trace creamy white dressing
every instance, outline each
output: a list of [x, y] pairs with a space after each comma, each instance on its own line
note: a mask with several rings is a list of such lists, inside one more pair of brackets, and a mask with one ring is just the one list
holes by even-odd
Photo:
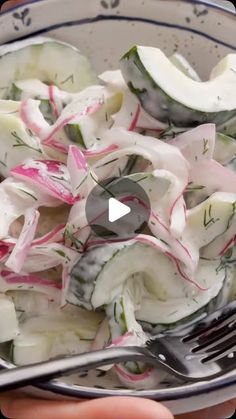
[[[166, 256], [153, 249], [148, 246], [139, 244], [135, 244], [123, 249], [110, 260], [107, 263], [98, 275], [91, 301], [94, 308], [98, 308], [104, 304], [108, 304], [117, 296], [121, 293], [125, 283], [128, 280], [136, 273], [142, 272], [146, 289], [158, 299], [166, 299], [185, 295], [185, 293], [192, 293], [192, 287], [184, 281], [176, 270], [174, 263]], [[109, 280], [113, 274], [113, 281]], [[132, 260], [132, 264], [128, 263]]]
[[[235, 121], [231, 120], [222, 127], [207, 123], [188, 130], [184, 122], [193, 120], [197, 114], [191, 109], [198, 109], [204, 112], [217, 112], [235, 109], [235, 74], [229, 67], [236, 68], [235, 54], [229, 55], [213, 70], [210, 81], [203, 83], [188, 62], [177, 54], [170, 60], [157, 49], [138, 47], [137, 51], [143, 64], [160, 88], [157, 93], [154, 89], [147, 91], [145, 109], [125, 81], [132, 81], [135, 88], [149, 89], [149, 80], [128, 62], [129, 79], [125, 77], [124, 70], [108, 71], [99, 76], [101, 86], [91, 70], [88, 61], [73, 47], [50, 39], [36, 38], [0, 48], [0, 67], [7, 90], [1, 90], [3, 98], [15, 90], [21, 101], [0, 100], [0, 174], [7, 179], [0, 184], [1, 199], [0, 208], [0, 291], [7, 294], [1, 308], [9, 322], [9, 334], [14, 340], [13, 350], [14, 362], [20, 365], [47, 359], [56, 355], [84, 352], [99, 344], [98, 340], [111, 344], [112, 339], [123, 339], [123, 333], [129, 335], [119, 344], [144, 344], [147, 337], [140, 322], [172, 328], [175, 323], [193, 321], [201, 309], [207, 312], [235, 297], [236, 270], [235, 265], [236, 199], [234, 163], [236, 149], [234, 135]], [[152, 211], [148, 226], [144, 233], [130, 242], [111, 244], [97, 240], [92, 234], [85, 213], [86, 199], [91, 189], [102, 179], [124, 175], [139, 183], [149, 196]], [[153, 117], [156, 111], [165, 116], [167, 111], [166, 94], [177, 101], [172, 110], [180, 124], [174, 127]], [[23, 217], [31, 212], [39, 214], [38, 228], [34, 231], [27, 225], [22, 233]], [[23, 248], [29, 246], [28, 252], [8, 267], [8, 262], [21, 240]], [[110, 337], [98, 336], [104, 316], [109, 322]], [[137, 375], [139, 366], [132, 363], [124, 367]], [[0, 327], [7, 341], [6, 327], [0, 323]], [[21, 272], [17, 272], [18, 265], [23, 266]]]
[[31, 134], [26, 128], [24, 124], [21, 120], [15, 113], [13, 115], [11, 112], [6, 114], [4, 113], [0, 113], [0, 122], [1, 130], [0, 145], [1, 143], [0, 152], [0, 174], [4, 177], [9, 176], [10, 169], [11, 169], [19, 164], [24, 160], [25, 156], [30, 157], [37, 159], [43, 158], [43, 154], [41, 148], [39, 139]]
[[[37, 79], [28, 79], [26, 80], [20, 80], [16, 81], [13, 85], [19, 90], [20, 98], [22, 100], [26, 100], [30, 98], [35, 99], [43, 99], [50, 100], [50, 90], [48, 85]], [[69, 93], [65, 91], [61, 90], [56, 86], [52, 86], [53, 88], [53, 95], [56, 101], [60, 101], [62, 104], [66, 104], [75, 98], [78, 95], [75, 93]]]
[[152, 294], [142, 300], [140, 310], [137, 311], [136, 316], [138, 320], [149, 322], [153, 324], [169, 324], [177, 322], [182, 319], [186, 318], [208, 304], [212, 299], [218, 295], [223, 286], [227, 273], [230, 278], [227, 279], [232, 281], [232, 272], [226, 273], [224, 269], [216, 273], [219, 264], [217, 260], [210, 263], [203, 260], [199, 264], [198, 270], [196, 272], [196, 277], [203, 286], [208, 289], [204, 291], [194, 289], [192, 293], [186, 293], [181, 296], [167, 296], [165, 300], [161, 299], [154, 299]]

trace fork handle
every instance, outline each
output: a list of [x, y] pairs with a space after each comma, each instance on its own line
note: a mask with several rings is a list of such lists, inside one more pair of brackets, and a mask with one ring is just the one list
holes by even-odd
[[[64, 375], [68, 375], [77, 371], [92, 369], [107, 365], [130, 361], [152, 362], [152, 357], [150, 353], [146, 348], [142, 347], [129, 346], [127, 347], [114, 347], [67, 357], [59, 358], [31, 365], [20, 367], [15, 367], [11, 369], [0, 372], [0, 392], [16, 389], [27, 385], [38, 384]], [[153, 364], [155, 362], [153, 357]]]

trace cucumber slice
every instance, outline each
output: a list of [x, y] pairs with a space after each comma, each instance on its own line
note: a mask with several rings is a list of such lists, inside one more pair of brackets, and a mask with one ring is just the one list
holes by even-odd
[[33, 79], [28, 79], [26, 80], [17, 80], [13, 82], [10, 88], [8, 98], [9, 99], [16, 101], [20, 101], [25, 100], [29, 98], [35, 99], [38, 97], [44, 98], [44, 99], [48, 98], [48, 86], [40, 81], [41, 80]]
[[70, 275], [70, 282], [66, 298], [66, 300], [70, 303], [84, 307], [89, 310], [92, 310], [91, 299], [94, 289], [96, 279], [105, 264], [111, 259], [112, 259], [119, 250], [125, 246], [121, 244], [110, 244], [99, 247], [95, 247], [87, 251], [83, 255], [77, 264], [73, 268]]
[[50, 340], [47, 336], [32, 334], [22, 334], [13, 341], [12, 348], [12, 359], [15, 364], [19, 366], [27, 365], [48, 360], [50, 356]]
[[106, 308], [106, 312], [109, 323], [112, 339], [113, 340], [126, 333], [130, 331], [134, 332], [138, 334], [142, 334], [142, 328], [135, 318], [135, 312], [138, 306], [140, 305], [143, 292], [143, 286], [142, 275], [137, 274], [130, 280], [128, 280], [127, 284], [124, 288], [122, 295], [116, 298]]
[[227, 165], [228, 168], [236, 173], [236, 156], [233, 157], [233, 158]]
[[235, 117], [231, 119], [224, 124], [220, 126], [219, 127], [219, 132], [221, 132], [226, 135], [228, 135], [236, 139], [236, 117]]
[[[21, 101], [30, 98], [37, 100], [40, 100], [40, 104], [39, 108], [47, 122], [51, 124], [56, 120], [53, 107], [48, 97], [47, 90], [49, 88], [38, 80], [27, 80], [25, 81], [15, 81], [12, 85], [8, 94], [8, 99], [15, 101]], [[46, 92], [45, 90], [43, 87], [46, 87]]]
[[22, 90], [18, 87], [16, 83], [18, 83], [16, 82], [14, 83], [12, 83], [8, 96], [7, 100], [17, 101], [21, 101], [22, 99]]
[[[113, 340], [114, 340], [131, 331], [137, 344], [143, 345], [146, 341], [146, 335], [143, 331], [142, 326], [136, 321], [135, 312], [141, 301], [143, 291], [142, 274], [136, 274], [129, 280], [125, 286], [122, 294], [106, 307], [106, 312], [109, 323], [110, 331]], [[133, 373], [138, 374], [142, 373], [145, 369], [145, 364], [140, 362], [127, 362], [124, 367]]]
[[9, 291], [6, 293], [12, 300], [14, 304], [15, 308], [17, 312], [24, 313], [24, 315], [29, 317], [34, 316], [40, 315], [44, 313], [50, 309], [52, 310], [59, 307], [59, 302], [53, 302], [48, 295], [39, 292], [33, 291], [14, 290], [16, 291]]
[[[207, 304], [203, 306], [199, 309], [188, 316], [181, 319], [172, 323], [156, 323], [156, 319], [154, 324], [147, 322], [139, 321], [145, 331], [153, 335], [161, 333], [168, 330], [175, 330], [175, 333], [178, 329], [189, 327], [189, 331], [191, 331], [192, 326], [201, 320], [207, 315], [213, 312], [217, 309], [222, 307], [226, 304], [233, 299], [234, 281], [234, 277], [232, 271], [231, 271], [230, 275], [227, 274], [225, 279], [219, 292], [216, 297], [211, 299]], [[185, 300], [182, 304], [186, 304]]]
[[10, 298], [2, 294], [0, 294], [0, 343], [6, 342], [11, 340], [15, 338], [19, 333], [19, 331], [17, 317], [14, 305]]
[[[135, 273], [143, 273], [143, 280], [147, 291], [153, 294], [155, 298], [165, 299], [168, 295], [170, 298], [176, 296], [181, 296], [185, 287], [186, 289], [186, 283], [179, 275], [172, 261], [163, 254], [158, 252], [157, 250], [147, 245], [139, 243], [135, 243], [125, 247], [118, 252], [111, 258], [107, 262], [102, 268], [96, 279], [94, 291], [91, 300], [92, 306], [96, 308], [110, 303], [115, 297], [120, 295], [127, 280], [131, 278]], [[163, 277], [166, 280], [163, 282]]]
[[51, 346], [50, 357], [51, 358], [64, 355], [70, 355], [82, 353], [89, 351], [92, 343], [94, 339], [81, 339], [77, 333], [70, 331], [59, 334], [55, 337], [53, 338]]
[[11, 100], [0, 100], [0, 115], [11, 114], [18, 114], [18, 113], [20, 109], [20, 102], [15, 101]]
[[199, 76], [194, 69], [184, 57], [179, 53], [174, 53], [173, 55], [169, 57], [169, 59], [176, 68], [177, 68], [184, 74], [190, 78], [196, 81], [198, 81], [200, 82], [201, 80]]
[[48, 360], [49, 359], [64, 355], [71, 355], [85, 352], [89, 350], [91, 346], [92, 340], [81, 340], [79, 336], [75, 332], [69, 331], [65, 332], [57, 333], [53, 335], [45, 334], [27, 333], [23, 333], [13, 341], [12, 348], [12, 357], [15, 364], [19, 366], [32, 364]]
[[111, 115], [120, 109], [122, 97], [118, 92], [109, 92], [105, 87], [99, 86], [92, 86], [79, 93], [75, 99], [64, 108], [60, 118], [65, 119], [75, 115], [75, 118], [70, 123], [66, 124], [65, 129], [67, 135], [72, 142], [77, 143], [84, 148], [88, 149], [98, 143], [97, 137], [102, 129], [109, 129], [112, 124]]
[[232, 137], [219, 132], [218, 132], [216, 137], [216, 141], [215, 146], [213, 158], [220, 163], [224, 165], [227, 165], [232, 159], [236, 157], [236, 140]]
[[14, 80], [20, 80], [32, 78], [38, 79], [48, 84], [52, 84], [68, 92], [78, 92], [89, 85], [97, 83], [97, 78], [87, 58], [82, 55], [78, 49], [68, 44], [52, 38], [42, 37], [35, 37], [22, 41], [18, 41], [8, 45], [4, 45], [0, 47], [0, 72], [1, 76], [0, 99], [7, 96], [9, 88]]
[[45, 336], [55, 336], [69, 332], [75, 333], [82, 339], [94, 339], [99, 325], [104, 318], [103, 313], [85, 311], [77, 307], [73, 308], [67, 307], [67, 306], [63, 309], [54, 310], [50, 312], [46, 312], [36, 317], [28, 318], [21, 323], [20, 325], [22, 333], [31, 334], [42, 334]]
[[[134, 243], [124, 247], [108, 255], [109, 246], [93, 248], [89, 256], [90, 264], [84, 262], [80, 267], [80, 261], [76, 266], [77, 274], [71, 279], [76, 282], [78, 293], [73, 295], [76, 304], [86, 304], [89, 309], [106, 306], [106, 311], [109, 321], [109, 325], [114, 338], [130, 330], [139, 330], [139, 326], [136, 320], [142, 321], [154, 324], [172, 324], [188, 317], [197, 312], [217, 296], [222, 288], [225, 279], [230, 280], [234, 274], [233, 270], [219, 269], [219, 260], [208, 261], [201, 260], [194, 278], [205, 290], [195, 288], [180, 276], [171, 260], [151, 247], [140, 243]], [[133, 281], [132, 290], [128, 292], [131, 279]], [[88, 268], [93, 261], [92, 268], [88, 275]], [[140, 289], [140, 281], [142, 286], [141, 290], [137, 295], [137, 290]]]
[[92, 339], [84, 340], [82, 339], [74, 332], [69, 331], [52, 335], [34, 334], [24, 334], [13, 341], [12, 350], [13, 362], [18, 365], [25, 365], [48, 360], [60, 356], [64, 355], [64, 356], [82, 353], [89, 351], [93, 340]]
[[197, 271], [195, 275], [195, 279], [204, 286], [207, 290], [199, 291], [196, 290], [188, 295], [183, 293], [182, 297], [172, 297], [167, 295], [166, 302], [160, 299], [158, 300], [151, 295], [143, 298], [141, 302], [141, 307], [136, 313], [136, 319], [142, 321], [154, 324], [172, 325], [176, 325], [177, 322], [184, 320], [184, 322], [191, 319], [188, 317], [198, 313], [201, 308], [205, 307], [219, 295], [225, 283], [225, 279], [229, 283], [233, 277], [233, 271], [224, 269], [218, 270], [219, 265], [219, 261], [209, 261], [201, 260]]
[[[142, 275], [142, 279], [146, 289], [146, 291], [161, 299], [165, 299], [167, 295], [174, 297], [183, 295], [183, 289], [188, 289], [189, 284], [180, 277], [174, 265], [170, 259], [150, 246], [144, 244], [131, 242], [130, 244], [108, 245], [93, 248], [83, 256], [73, 269], [71, 275], [71, 280], [67, 300], [72, 303], [84, 306], [89, 309], [101, 307], [110, 304], [118, 297], [122, 295], [124, 287], [131, 278], [138, 273]], [[162, 281], [165, 277], [165, 282]]]
[[121, 60], [121, 68], [124, 78], [130, 89], [139, 99], [144, 109], [155, 118], [163, 122], [171, 121], [174, 125], [185, 127], [207, 122], [213, 122], [217, 124], [222, 124], [227, 121], [232, 117], [236, 115], [236, 97], [232, 88], [235, 82], [236, 62], [236, 54], [228, 54], [212, 71], [211, 78], [208, 82], [199, 82], [191, 79], [173, 65], [163, 52], [157, 48], [151, 47], [135, 46], [124, 55]]
[[7, 177], [9, 175], [9, 171], [14, 167], [20, 164], [28, 158], [38, 159], [42, 159], [43, 156], [39, 140], [25, 126], [18, 115], [18, 102], [9, 102], [4, 111], [4, 107], [7, 101], [5, 101], [0, 110], [0, 125], [1, 129], [0, 144], [0, 173], [3, 177]]
[[[236, 217], [236, 194], [232, 193], [217, 192], [213, 194], [206, 200], [194, 208], [188, 211], [186, 227], [184, 234], [185, 239], [199, 248], [201, 248], [212, 242], [213, 240], [222, 236], [229, 230]], [[194, 234], [197, 230], [198, 234]]]

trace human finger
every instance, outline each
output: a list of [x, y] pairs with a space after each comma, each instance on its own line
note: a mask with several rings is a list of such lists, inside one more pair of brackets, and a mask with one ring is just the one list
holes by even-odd
[[138, 398], [126, 397], [115, 397], [96, 399], [88, 401], [79, 402], [75, 401], [52, 401], [36, 399], [22, 398], [12, 398], [6, 397], [1, 400], [1, 408], [4, 415], [9, 418], [16, 419], [66, 419], [129, 419], [173, 419], [171, 412], [163, 405], [150, 400]]
[[4, 2], [4, 3], [1, 8], [1, 11], [5, 11], [16, 6], [27, 2], [27, 0], [11, 0]]

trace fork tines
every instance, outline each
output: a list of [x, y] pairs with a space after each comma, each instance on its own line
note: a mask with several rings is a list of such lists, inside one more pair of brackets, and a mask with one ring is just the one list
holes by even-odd
[[185, 336], [182, 340], [184, 342], [191, 342], [195, 341], [204, 340], [204, 342], [207, 338], [214, 337], [220, 337], [220, 333], [227, 334], [232, 330], [236, 331], [236, 301], [231, 302], [233, 303], [228, 304], [226, 308], [221, 309], [208, 316], [207, 319], [198, 324], [195, 328], [193, 332]]
[[207, 321], [203, 322], [191, 333], [183, 338], [182, 341], [192, 345], [191, 352], [197, 355], [206, 355], [202, 357], [202, 362], [205, 363], [213, 360], [217, 361], [224, 357], [228, 356], [229, 360], [234, 363], [236, 362], [236, 353], [234, 354], [236, 350], [236, 303], [235, 301], [226, 307], [228, 308], [219, 310], [207, 318]]

